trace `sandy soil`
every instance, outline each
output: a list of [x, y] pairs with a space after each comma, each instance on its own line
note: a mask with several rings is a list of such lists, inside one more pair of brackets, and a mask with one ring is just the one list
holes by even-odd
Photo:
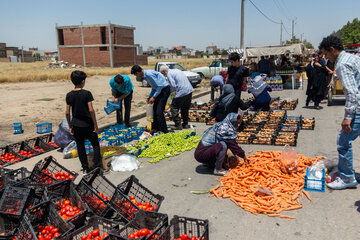
[[[21, 141], [32, 137], [39, 136], [36, 132], [36, 124], [40, 123], [49, 122], [53, 124], [53, 131], [56, 131], [60, 123], [65, 117], [65, 94], [73, 89], [73, 84], [68, 80], [63, 80], [54, 82], [37, 82], [27, 83], [5, 84], [0, 84], [0, 146]], [[99, 126], [116, 121], [116, 117], [115, 112], [107, 116], [103, 109], [105, 107], [106, 99], [111, 99], [111, 90], [109, 84], [109, 80], [112, 76], [96, 76], [86, 79], [85, 89], [90, 90], [94, 97], [94, 105]], [[151, 89], [142, 87], [140, 82], [136, 82], [135, 78], [131, 76], [132, 82], [134, 86], [134, 93], [132, 101], [132, 106], [131, 115], [133, 115], [146, 111], [146, 98]], [[22, 122], [24, 133], [15, 135], [14, 136], [12, 124], [15, 122]], [[199, 85], [195, 90], [195, 94], [208, 89]]]

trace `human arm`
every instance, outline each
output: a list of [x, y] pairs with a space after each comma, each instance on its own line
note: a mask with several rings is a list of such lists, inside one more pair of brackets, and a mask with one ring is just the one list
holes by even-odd
[[242, 110], [245, 110], [249, 108], [250, 107], [250, 103], [245, 103], [242, 101], [243, 100], [235, 96], [237, 106]]
[[67, 104], [66, 106], [66, 110], [65, 114], [66, 118], [70, 131], [70, 135], [73, 135], [73, 131], [70, 119], [70, 116], [71, 106]]
[[93, 107], [91, 100], [89, 103], [88, 101], [88, 106], [89, 110], [94, 126], [94, 128], [93, 132], [97, 133], [98, 129], [98, 127], [96, 119], [95, 111]]

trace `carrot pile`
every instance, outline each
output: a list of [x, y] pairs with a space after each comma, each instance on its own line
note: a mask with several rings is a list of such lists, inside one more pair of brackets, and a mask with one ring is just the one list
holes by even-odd
[[310, 195], [304, 189], [304, 179], [306, 172], [306, 168], [316, 162], [322, 159], [322, 156], [314, 158], [308, 158], [300, 154], [297, 155], [297, 172], [286, 172], [281, 164], [280, 158], [281, 152], [269, 151], [261, 151], [247, 157], [249, 161], [230, 170], [229, 174], [219, 179], [220, 184], [211, 189], [211, 197], [224, 198], [228, 198], [243, 209], [257, 215], [261, 213], [269, 215], [267, 216], [294, 219], [295, 217], [280, 214], [282, 211], [293, 210], [302, 208], [300, 201], [300, 196], [303, 200], [305, 195], [311, 201]]

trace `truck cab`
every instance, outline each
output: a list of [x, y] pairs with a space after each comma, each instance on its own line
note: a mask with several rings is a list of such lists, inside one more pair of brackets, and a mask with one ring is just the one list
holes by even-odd
[[192, 72], [197, 73], [203, 78], [211, 78], [215, 75], [217, 75], [222, 71], [227, 71], [228, 65], [228, 60], [226, 59], [216, 59], [212, 61], [209, 66], [205, 67], [200, 67], [192, 69], [191, 70]]

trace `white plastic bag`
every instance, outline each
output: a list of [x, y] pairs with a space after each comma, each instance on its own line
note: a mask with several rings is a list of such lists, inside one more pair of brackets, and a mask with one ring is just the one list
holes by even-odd
[[152, 122], [154, 121], [154, 117], [153, 104], [148, 104], [147, 107], [146, 115], [147, 119], [147, 121]]
[[125, 172], [126, 171], [132, 171], [137, 170], [140, 164], [139, 161], [137, 161], [135, 156], [127, 154], [123, 154], [119, 156], [115, 156], [112, 158], [111, 165], [112, 170], [115, 171]]
[[78, 153], [77, 152], [77, 146], [75, 141], [70, 142], [65, 148], [64, 147], [63, 154], [64, 156], [62, 157], [66, 158], [64, 159], [71, 158], [77, 157]]
[[288, 172], [296, 172], [297, 168], [297, 154], [294, 148], [290, 147], [287, 143], [284, 147], [283, 151], [281, 153], [281, 162], [283, 166], [287, 171]]
[[314, 179], [321, 180], [323, 176], [322, 171], [325, 167], [324, 161], [319, 161], [312, 165], [309, 169], [309, 178]]
[[143, 140], [154, 137], [149, 133], [147, 132], [143, 132], [141, 136], [139, 138], [140, 141]]

